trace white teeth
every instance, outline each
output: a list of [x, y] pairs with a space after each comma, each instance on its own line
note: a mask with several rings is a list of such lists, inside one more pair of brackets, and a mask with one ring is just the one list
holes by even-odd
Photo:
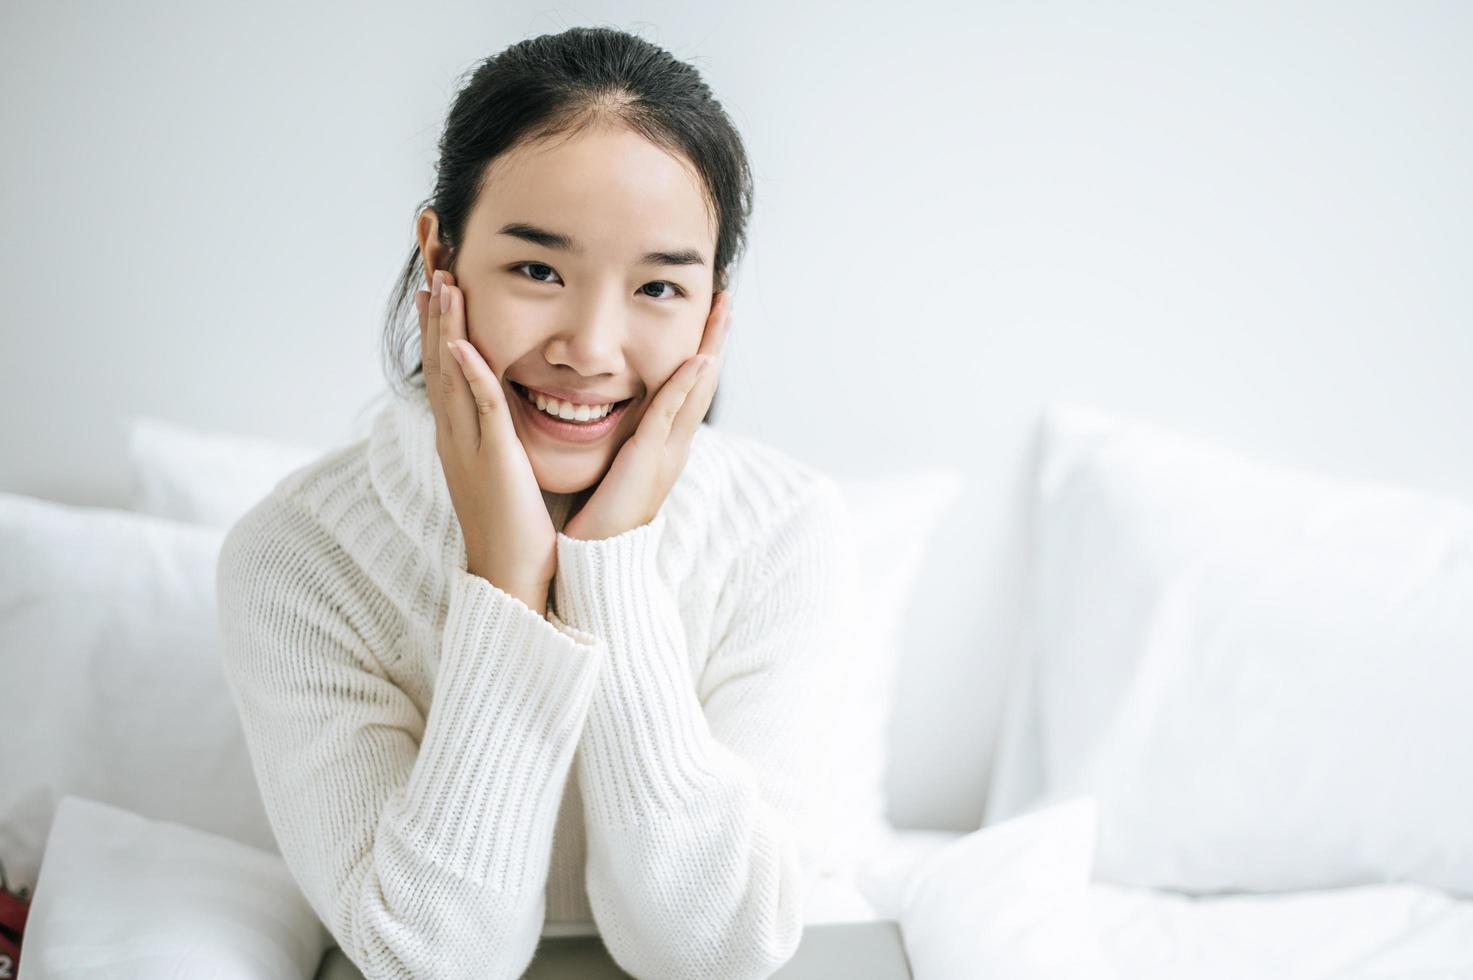
[[608, 414], [613, 408], [613, 403], [598, 406], [578, 405], [549, 398], [528, 388], [528, 394], [539, 409], [555, 417], [570, 421], [587, 421], [599, 419]]

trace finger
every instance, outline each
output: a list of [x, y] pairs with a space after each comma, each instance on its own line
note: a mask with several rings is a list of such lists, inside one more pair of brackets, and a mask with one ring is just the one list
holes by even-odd
[[428, 378], [428, 369], [427, 356], [431, 349], [428, 342], [428, 303], [429, 293], [427, 289], [422, 288], [417, 290], [414, 296], [414, 303], [417, 312], [421, 345], [422, 378]]
[[494, 368], [471, 343], [464, 340], [452, 341], [461, 355], [461, 367], [478, 416], [481, 444], [505, 445], [507, 439], [517, 439], [502, 385]]
[[706, 361], [695, 382], [687, 394], [674, 420], [666, 443], [668, 447], [688, 448], [701, 421], [709, 408], [719, 377], [720, 362], [719, 358]]
[[[444, 390], [446, 401], [445, 409], [451, 421], [452, 431], [465, 434], [472, 446], [479, 446], [480, 436], [479, 411], [463, 366], [452, 358]], [[452, 283], [448, 274], [441, 288], [439, 325], [442, 345], [450, 342], [465, 341], [463, 294]]]
[[724, 349], [724, 345], [731, 318], [732, 300], [729, 290], [722, 290], [717, 293], [708, 317], [697, 353], [719, 360]]
[[438, 433], [451, 434], [452, 424], [446, 412], [447, 367], [454, 370], [453, 360], [447, 365], [440, 327], [440, 296], [444, 272], [436, 270], [432, 277], [432, 287], [427, 300], [426, 334], [422, 347], [422, 358], [427, 394], [431, 403]]
[[707, 359], [707, 364], [681, 403], [665, 439], [666, 447], [688, 447], [701, 420], [708, 410], [716, 389], [724, 356], [724, 344], [731, 321], [732, 297], [727, 289], [716, 294], [697, 355]]
[[686, 361], [662, 386], [641, 422], [638, 435], [648, 434], [650, 446], [666, 447], [677, 417], [682, 406], [698, 379], [702, 368], [709, 366], [709, 360], [702, 355], [696, 355]]

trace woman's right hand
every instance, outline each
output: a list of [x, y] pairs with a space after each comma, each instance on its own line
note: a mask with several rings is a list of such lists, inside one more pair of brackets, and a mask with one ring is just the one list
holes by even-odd
[[[464, 298], [447, 269], [434, 272], [435, 291], [418, 290], [415, 299], [420, 316], [423, 375], [435, 418], [437, 450], [466, 545], [467, 571], [484, 578], [545, 616], [549, 589], [556, 569], [556, 532], [526, 451], [515, 431], [499, 374], [467, 340]], [[453, 342], [464, 355], [463, 365], [450, 355]]]

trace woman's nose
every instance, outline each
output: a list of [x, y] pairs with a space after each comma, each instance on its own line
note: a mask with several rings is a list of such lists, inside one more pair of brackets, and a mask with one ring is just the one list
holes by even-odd
[[627, 326], [627, 312], [621, 304], [615, 304], [606, 298], [569, 311], [571, 319], [560, 331], [560, 352], [566, 364], [587, 377], [621, 370]]

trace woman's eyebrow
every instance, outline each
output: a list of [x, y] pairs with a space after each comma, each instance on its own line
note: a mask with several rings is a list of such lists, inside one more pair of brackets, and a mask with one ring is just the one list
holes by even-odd
[[[569, 235], [548, 230], [523, 222], [511, 222], [501, 227], [499, 233], [545, 247], [580, 254], [583, 250], [582, 245]], [[702, 254], [694, 247], [669, 251], [658, 250], [647, 253], [635, 264], [657, 266], [684, 266], [705, 264]]]

